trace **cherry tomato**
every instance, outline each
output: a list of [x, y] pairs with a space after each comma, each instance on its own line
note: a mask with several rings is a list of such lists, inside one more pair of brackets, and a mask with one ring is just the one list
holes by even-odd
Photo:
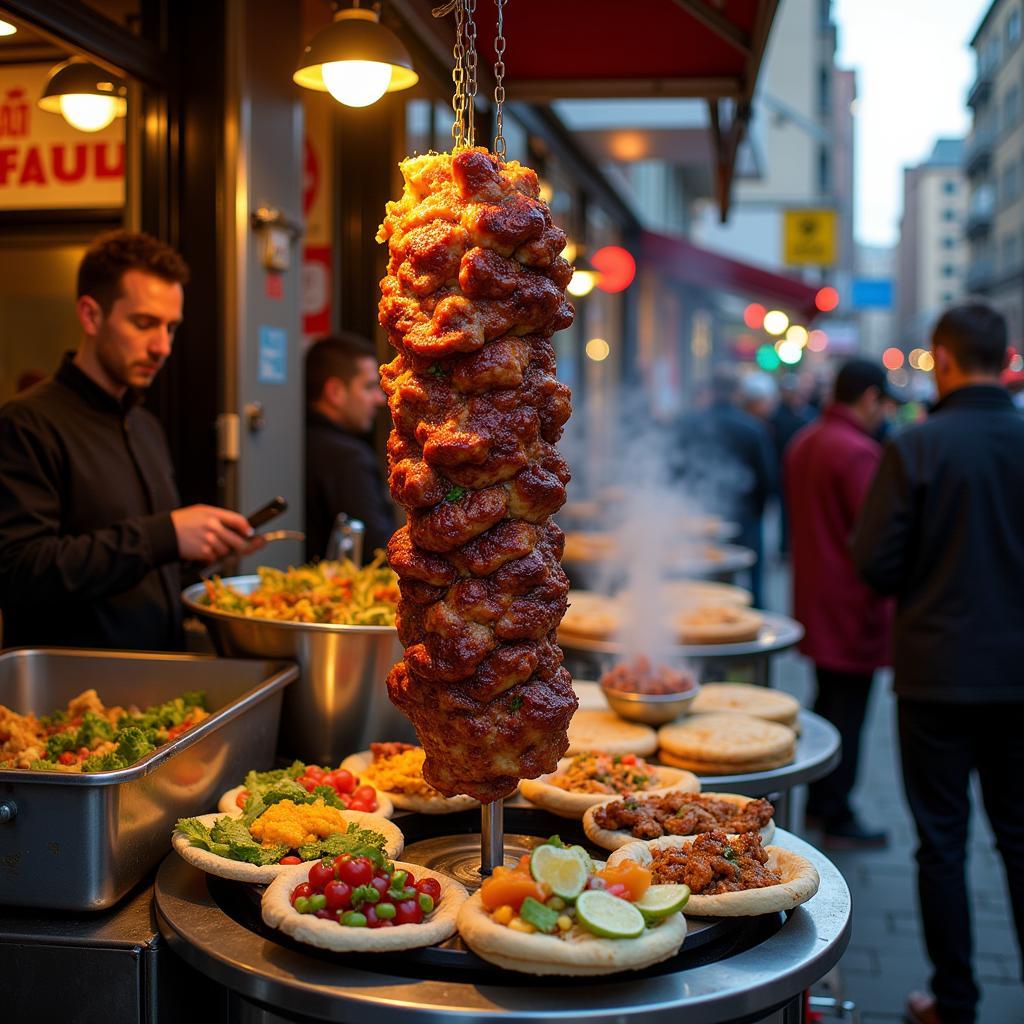
[[376, 802], [376, 791], [373, 786], [365, 785], [361, 785], [354, 789], [352, 794], [354, 798], [372, 805]]
[[368, 928], [376, 928], [381, 926], [383, 922], [377, 917], [375, 905], [364, 905], [362, 911], [366, 918]]
[[339, 768], [333, 774], [332, 784], [341, 795], [351, 794], [356, 789], [357, 779], [347, 769]]
[[318, 861], [309, 869], [309, 881], [315, 890], [323, 890], [327, 883], [334, 880], [335, 876], [334, 872], [333, 861], [328, 864]]
[[387, 892], [390, 887], [390, 882], [387, 878], [383, 878], [379, 876], [375, 876], [371, 880], [369, 884], [379, 892], [382, 898], [386, 896]]
[[406, 871], [406, 878], [404, 884], [405, 888], [411, 888], [415, 886], [415, 879], [413, 873], [409, 871]]
[[294, 888], [291, 894], [291, 900], [293, 904], [298, 897], [308, 898], [313, 894], [313, 888], [305, 881]]
[[297, 856], [289, 855], [279, 859], [279, 864], [286, 865], [292, 865], [299, 864], [303, 861]]
[[435, 904], [440, 900], [441, 894], [441, 884], [437, 879], [431, 878], [424, 878], [414, 885], [419, 893], [429, 895], [434, 900]]
[[352, 888], [344, 881], [332, 880], [324, 888], [327, 908], [336, 911], [340, 909], [348, 909], [351, 905]]
[[396, 906], [396, 915], [394, 919], [397, 925], [408, 924], [419, 924], [423, 919], [423, 912], [415, 899], [400, 901]]
[[304, 773], [307, 777], [318, 780], [320, 780], [324, 777], [325, 773], [324, 769], [316, 765], [311, 765], [306, 768]]
[[384, 921], [378, 921], [377, 927], [382, 928], [391, 927], [395, 926], [395, 920], [386, 920]]
[[369, 859], [362, 857], [357, 857], [343, 863], [338, 870], [338, 877], [354, 888], [360, 885], [369, 884], [373, 876], [373, 867]]
[[244, 805], [250, 794], [248, 790], [242, 790], [236, 798], [236, 804], [240, 809], [244, 809]]
[[298, 780], [300, 785], [308, 792], [312, 792], [318, 784], [315, 780], [307, 777], [303, 777]]
[[314, 912], [314, 913], [317, 918], [332, 920], [336, 920], [336, 916], [335, 913], [325, 908], [322, 908]]
[[369, 813], [373, 808], [369, 805], [363, 802], [355, 800], [354, 798], [350, 798], [346, 801], [343, 801], [348, 809], [365, 813]]
[[59, 755], [58, 760], [59, 763], [65, 765], [70, 765], [76, 762], [76, 757], [71, 751], [64, 751]]
[[91, 752], [89, 747], [85, 746], [81, 746], [77, 752], [79, 758], [85, 758], [90, 756]]

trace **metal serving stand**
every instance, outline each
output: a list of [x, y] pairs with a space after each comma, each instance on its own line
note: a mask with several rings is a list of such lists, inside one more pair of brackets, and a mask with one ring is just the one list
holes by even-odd
[[[794, 912], [727, 921], [719, 936], [641, 972], [586, 979], [538, 978], [501, 970], [477, 960], [471, 953], [440, 947], [394, 954], [342, 955], [300, 945], [261, 924], [257, 889], [208, 877], [172, 854], [161, 866], [154, 886], [158, 927], [167, 944], [189, 965], [232, 991], [228, 1024], [318, 1020], [353, 1024], [372, 1019], [380, 1024], [523, 1024], [558, 1019], [584, 1024], [686, 1020], [687, 1024], [721, 1024], [771, 1020], [793, 1024], [803, 1019], [803, 993], [837, 963], [849, 942], [852, 901], [844, 879], [827, 858], [801, 839], [780, 830], [775, 841], [812, 861], [822, 879], [817, 895]], [[419, 815], [401, 819], [403, 830], [410, 827]]]
[[[803, 637], [805, 631], [799, 622], [781, 614], [762, 612], [763, 623], [757, 639], [738, 643], [677, 645], [671, 649], [671, 657], [677, 661], [685, 661], [703, 681], [720, 681], [730, 671], [751, 676], [745, 681], [767, 686], [770, 682], [770, 662], [773, 657], [797, 645]], [[593, 674], [595, 668], [601, 671], [624, 656], [625, 648], [621, 642], [589, 639], [560, 631], [558, 641], [566, 656], [581, 662], [584, 669], [579, 675]]]

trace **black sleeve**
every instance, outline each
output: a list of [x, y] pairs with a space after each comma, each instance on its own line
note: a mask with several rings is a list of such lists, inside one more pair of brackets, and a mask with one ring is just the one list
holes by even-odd
[[338, 461], [336, 471], [323, 474], [320, 480], [325, 506], [335, 514], [342, 512], [362, 521], [365, 528], [363, 549], [365, 562], [371, 560], [376, 549], [385, 547], [395, 529], [394, 510], [386, 495], [380, 468], [372, 450], [360, 442], [356, 454]]
[[851, 543], [852, 558], [861, 576], [873, 589], [883, 594], [896, 594], [904, 578], [910, 539], [913, 535], [914, 523], [912, 484], [904, 456], [897, 446], [891, 443], [886, 448], [862, 509]]
[[61, 448], [46, 427], [26, 415], [7, 413], [0, 417], [0, 604], [7, 606], [30, 606], [73, 597], [86, 600], [99, 599], [130, 589], [154, 568], [178, 559], [177, 540], [169, 512], [130, 518], [91, 532], [73, 536], [61, 534], [62, 482], [63, 477]]

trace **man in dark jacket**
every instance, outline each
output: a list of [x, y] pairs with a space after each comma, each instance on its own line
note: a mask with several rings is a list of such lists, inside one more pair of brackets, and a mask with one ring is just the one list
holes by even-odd
[[66, 357], [55, 376], [31, 388], [0, 409], [0, 597], [4, 646], [46, 645], [151, 650], [179, 649], [182, 645], [179, 561], [212, 561], [228, 553], [248, 551], [251, 528], [238, 513], [203, 505], [181, 508], [161, 424], [138, 404], [170, 353], [175, 332], [181, 321], [187, 268], [177, 252], [147, 235], [118, 231], [99, 237], [85, 254], [78, 272], [76, 313], [82, 333], [78, 351]]
[[998, 380], [1007, 358], [1006, 320], [987, 306], [972, 304], [951, 309], [937, 322], [932, 342], [939, 401], [928, 420], [900, 432], [888, 445], [853, 542], [853, 557], [866, 581], [877, 590], [897, 596], [893, 662], [905, 791], [918, 834], [918, 885], [923, 931], [934, 972], [931, 980], [934, 997], [913, 992], [907, 1006], [908, 1018], [921, 1024], [972, 1024], [979, 994], [972, 969], [969, 897], [965, 876], [970, 774], [977, 769], [987, 813], [1005, 866], [1019, 945], [1024, 945], [1024, 651], [1024, 421]]
[[377, 412], [386, 400], [379, 383], [377, 355], [371, 343], [357, 335], [346, 333], [320, 339], [311, 346], [306, 356], [307, 429], [306, 434], [306, 531], [307, 558], [324, 558], [336, 516], [341, 512], [364, 523], [364, 562], [372, 559], [375, 549], [385, 547], [395, 528], [394, 510], [387, 496], [378, 459], [365, 437], [372, 427]]
[[883, 453], [874, 436], [886, 414], [888, 391], [887, 375], [879, 364], [863, 359], [850, 359], [840, 370], [835, 380], [834, 399], [818, 420], [797, 432], [787, 451], [784, 465], [785, 497], [792, 527], [793, 611], [806, 630], [800, 650], [816, 665], [817, 695], [814, 710], [836, 725], [842, 737], [842, 760], [834, 773], [810, 786], [806, 814], [820, 820], [830, 846], [884, 846], [886, 834], [869, 830], [855, 816], [849, 799], [856, 780], [861, 734], [875, 670], [889, 662], [891, 606], [860, 579], [849, 553], [849, 540]]

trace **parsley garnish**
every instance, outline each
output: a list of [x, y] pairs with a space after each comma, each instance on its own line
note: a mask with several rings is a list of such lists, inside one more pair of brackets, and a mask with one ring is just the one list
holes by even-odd
[[433, 363], [427, 370], [428, 374], [440, 379], [445, 377], [448, 375], [448, 371], [437, 363]]
[[465, 495], [466, 490], [460, 486], [456, 485], [449, 490], [445, 496], [445, 501], [453, 502], [458, 500]]
[[523, 703], [523, 697], [518, 695], [512, 698], [510, 704], [510, 708], [512, 712], [517, 712], [521, 707]]

